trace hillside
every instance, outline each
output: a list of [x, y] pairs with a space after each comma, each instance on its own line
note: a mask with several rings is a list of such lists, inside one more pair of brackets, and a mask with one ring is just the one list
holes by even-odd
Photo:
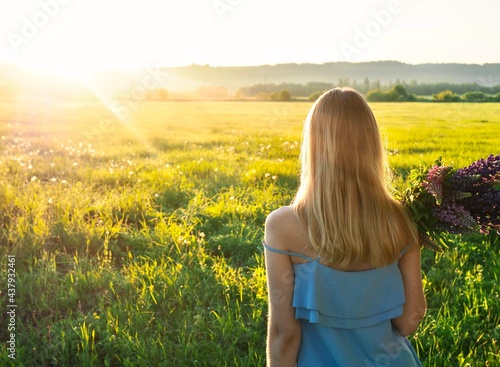
[[84, 81], [77, 79], [58, 78], [28, 71], [12, 65], [0, 66], [0, 98], [8, 98], [19, 94], [28, 95], [84, 96], [98, 93], [109, 95], [139, 93], [138, 89], [154, 90], [165, 89], [171, 92], [183, 92], [197, 90], [201, 86], [212, 87], [219, 86], [232, 93], [243, 87], [259, 84], [276, 84], [287, 83], [304, 84], [315, 82], [337, 85], [341, 78], [346, 86], [355, 81], [360, 85], [367, 77], [372, 83], [376, 81], [383, 85], [390, 84], [398, 81], [410, 83], [452, 83], [457, 84], [468, 83], [489, 87], [500, 84], [500, 64], [421, 64], [415, 65], [392, 61], [358, 63], [336, 62], [321, 64], [288, 64], [253, 66], [216, 67], [205, 65], [194, 65], [178, 67], [160, 68], [155, 66], [138, 70], [101, 72], [88, 77]]
[[[409, 81], [414, 80], [420, 83], [433, 83], [444, 82], [461, 84], [462, 83], [474, 83], [490, 86], [500, 84], [500, 64], [486, 64], [482, 65], [466, 64], [424, 64], [414, 65], [393, 61], [355, 63], [341, 62], [318, 64], [287, 64], [239, 67], [216, 67], [195, 65], [166, 69], [174, 81], [225, 86], [231, 89], [262, 83], [291, 83], [304, 84], [311, 82], [337, 83], [340, 78], [347, 78], [361, 83], [366, 77], [372, 80], [379, 80], [383, 84], [394, 82], [398, 79]], [[181, 88], [182, 82], [177, 86]]]

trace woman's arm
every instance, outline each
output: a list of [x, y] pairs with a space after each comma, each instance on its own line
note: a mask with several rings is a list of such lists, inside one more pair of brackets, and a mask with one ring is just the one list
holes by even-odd
[[420, 247], [418, 243], [413, 243], [399, 261], [399, 266], [403, 279], [406, 302], [401, 316], [392, 320], [393, 327], [403, 336], [407, 336], [415, 332], [418, 328], [420, 322], [426, 311], [426, 302], [423, 290], [420, 262]]
[[[301, 333], [300, 322], [295, 318], [292, 304], [294, 277], [293, 266], [288, 255], [280, 254], [265, 250], [266, 267], [269, 307], [267, 345], [267, 367], [274, 367], [282, 366], [291, 367], [295, 366], [300, 342], [300, 337]], [[267, 218], [266, 223], [265, 241], [270, 246], [286, 251], [286, 230], [287, 224], [280, 212], [274, 212]]]

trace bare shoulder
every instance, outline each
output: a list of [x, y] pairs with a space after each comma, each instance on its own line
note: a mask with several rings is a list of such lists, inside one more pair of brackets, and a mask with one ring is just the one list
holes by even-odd
[[299, 219], [291, 206], [284, 206], [269, 214], [266, 220], [266, 230], [265, 237], [266, 243], [270, 246], [287, 251], [295, 251], [299, 244], [302, 248], [306, 242], [307, 244], [307, 236]]
[[266, 220], [266, 226], [279, 226], [285, 224], [291, 221], [298, 220], [296, 216], [292, 207], [290, 206], [284, 206], [275, 210], [269, 214]]

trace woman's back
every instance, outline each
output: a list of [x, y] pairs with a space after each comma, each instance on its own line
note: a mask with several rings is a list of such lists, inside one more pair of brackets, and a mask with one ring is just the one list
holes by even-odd
[[276, 210], [268, 219], [268, 226], [279, 226], [281, 235], [286, 237], [289, 244], [289, 250], [278, 249], [264, 243], [266, 250], [275, 254], [290, 256], [293, 267], [293, 291], [292, 306], [295, 310], [295, 318], [300, 320], [301, 328], [301, 340], [297, 358], [297, 366], [368, 366], [391, 365], [404, 367], [421, 366], [416, 354], [407, 339], [398, 334], [392, 327], [391, 320], [402, 314], [405, 302], [405, 296], [403, 280], [397, 261], [381, 268], [374, 268], [369, 264], [362, 264], [340, 267], [324, 263], [307, 243], [307, 237], [303, 227], [291, 208], [287, 206]]

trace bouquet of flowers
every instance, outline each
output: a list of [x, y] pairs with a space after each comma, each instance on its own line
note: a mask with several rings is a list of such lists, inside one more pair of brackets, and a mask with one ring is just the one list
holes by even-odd
[[400, 199], [408, 210], [417, 224], [422, 245], [435, 251], [442, 252], [442, 248], [435, 243], [445, 244], [444, 238], [446, 233], [458, 234], [473, 233], [487, 234], [495, 230], [500, 236], [500, 155], [491, 155], [487, 158], [479, 160], [466, 167], [454, 170], [452, 166], [443, 166], [440, 157], [432, 167], [425, 166], [411, 171], [409, 177], [409, 185]]

